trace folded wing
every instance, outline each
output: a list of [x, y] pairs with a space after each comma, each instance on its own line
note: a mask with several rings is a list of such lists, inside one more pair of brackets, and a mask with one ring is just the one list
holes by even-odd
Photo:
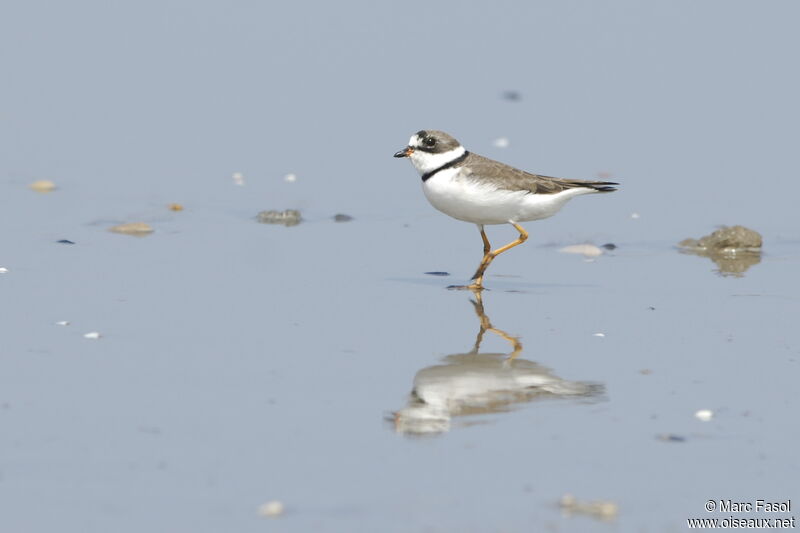
[[568, 189], [579, 188], [588, 188], [600, 192], [611, 192], [617, 190], [614, 186], [619, 184], [614, 182], [556, 178], [534, 174], [501, 163], [470, 152], [469, 160], [464, 163], [470, 170], [470, 177], [485, 183], [491, 184], [500, 189], [516, 191], [526, 191], [537, 194], [554, 194]]

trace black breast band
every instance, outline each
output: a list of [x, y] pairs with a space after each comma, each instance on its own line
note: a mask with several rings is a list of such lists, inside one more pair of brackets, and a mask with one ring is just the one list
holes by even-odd
[[464, 154], [454, 159], [449, 162], [444, 164], [437, 168], [422, 175], [422, 181], [425, 182], [435, 174], [442, 170], [452, 167], [462, 162], [466, 159], [469, 154], [469, 152], [465, 150]]

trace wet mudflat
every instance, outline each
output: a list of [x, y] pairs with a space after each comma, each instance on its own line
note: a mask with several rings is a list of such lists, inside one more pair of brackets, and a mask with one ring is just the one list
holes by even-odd
[[[522, 347], [512, 361], [513, 342], [495, 331], [486, 331], [478, 352], [472, 352], [482, 324], [470, 293], [443, 289], [449, 278], [425, 276], [423, 270], [442, 267], [462, 277], [469, 274], [480, 244], [470, 226], [432, 220], [355, 221], [344, 226], [324, 219], [290, 228], [261, 226], [248, 217], [193, 214], [191, 210], [165, 220], [154, 235], [140, 240], [83, 224], [70, 230], [75, 246], [58, 245], [41, 230], [18, 238], [2, 281], [7, 302], [16, 302], [4, 317], [2, 483], [8, 523], [45, 529], [55, 521], [42, 505], [78, 531], [124, 524], [123, 530], [210, 530], [231, 527], [251, 532], [270, 526], [255, 511], [262, 502], [277, 498], [287, 506], [278, 527], [283, 530], [523, 530], [531, 526], [602, 530], [606, 525], [590, 517], [563, 518], [557, 504], [564, 494], [615, 501], [620, 510], [615, 520], [622, 528], [649, 527], [655, 512], [662, 531], [716, 495], [791, 494], [795, 400], [791, 394], [800, 355], [792, 331], [800, 297], [791, 279], [799, 263], [797, 244], [773, 244], [774, 253], [741, 279], [714, 275], [711, 264], [662, 245], [628, 245], [623, 237], [617, 250], [592, 262], [533, 244], [498, 260], [482, 300], [490, 326], [518, 339]], [[407, 413], [415, 380], [432, 413]], [[380, 237], [380, 254], [365, 253], [363, 243]], [[714, 419], [701, 423], [693, 413], [711, 408]], [[31, 208], [40, 200], [24, 193], [19, 204]], [[82, 338], [90, 330], [103, 334], [97, 341]], [[419, 243], [425, 254], [409, 254]], [[439, 378], [425, 380], [433, 367]]]
[[[699, 6], [688, 23], [681, 8], [653, 13], [530, 11], [497, 13], [498, 23], [521, 30], [524, 19], [561, 21], [536, 40], [572, 32], [586, 43], [607, 34], [599, 49], [579, 47], [535, 56], [538, 75], [515, 68], [539, 48], [516, 36], [498, 40], [487, 54], [443, 24], [447, 9], [432, 6], [431, 20], [350, 5], [375, 25], [359, 24], [358, 38], [313, 21], [316, 34], [285, 63], [269, 53], [303, 18], [290, 8], [278, 18], [257, 8], [222, 13], [206, 5], [191, 18], [153, 19], [147, 10], [101, 14], [110, 47], [66, 40], [68, 51], [149, 59], [149, 67], [110, 62], [113, 75], [42, 90], [83, 115], [67, 135], [68, 106], [43, 107], [18, 77], [11, 87], [22, 103], [4, 115], [16, 134], [3, 133], [7, 149], [0, 172], [0, 294], [0, 528], [4, 531], [684, 531], [687, 518], [728, 517], [703, 508], [708, 500], [781, 501], [797, 497], [797, 395], [800, 244], [794, 198], [798, 191], [786, 139], [797, 111], [797, 78], [778, 72], [757, 113], [744, 104], [767, 85], [740, 87], [741, 71], [790, 54], [780, 27], [762, 31], [741, 49], [764, 55], [748, 61], [734, 48], [760, 12], [728, 7], [730, 20], [713, 41], [728, 43], [714, 77], [700, 77], [690, 95], [659, 76], [663, 67], [688, 75], [706, 72], [707, 26], [720, 13]], [[620, 192], [573, 200], [556, 218], [525, 224], [531, 240], [494, 261], [481, 296], [444, 287], [464, 283], [480, 261], [481, 239], [474, 226], [449, 219], [426, 204], [411, 165], [391, 158], [414, 131], [428, 126], [453, 130], [469, 149], [542, 173], [620, 181]], [[510, 85], [488, 75], [456, 94], [418, 98], [419, 79], [388, 64], [435, 30], [448, 36]], [[763, 236], [763, 254], [729, 276], [708, 257], [682, 254], [676, 246], [684, 237], [706, 235], [722, 224], [751, 226]], [[131, 50], [115, 36], [133, 20], [148, 25], [152, 42]], [[147, 92], [153, 75], [170, 73], [177, 56], [187, 69], [159, 92]], [[215, 64], [212, 53], [268, 62], [271, 79], [245, 63]], [[615, 79], [581, 92], [601, 56]], [[783, 191], [775, 197], [752, 186], [755, 168]], [[489, 238], [498, 245], [516, 238], [511, 227], [489, 227]], [[247, 48], [215, 36], [232, 27], [252, 40]], [[728, 100], [737, 102], [737, 121], [765, 127], [727, 128]], [[205, 77], [208, 70], [246, 74], [246, 84]], [[138, 237], [108, 229], [139, 222], [153, 229]], [[671, 33], [679, 20], [685, 39], [666, 45], [651, 36]], [[586, 256], [558, 251], [587, 242], [599, 247]], [[383, 82], [362, 76], [364, 65], [382, 68]], [[31, 47], [26, 62], [61, 53]], [[121, 109], [113, 91], [140, 96]], [[189, 50], [169, 40], [179, 29], [193, 46]], [[53, 180], [50, 193], [29, 188], [38, 180]], [[461, 23], [473, 28], [479, 15], [467, 10]], [[544, 74], [561, 81], [554, 88], [537, 84]], [[218, 108], [207, 103], [221, 92], [229, 98]], [[16, 16], [31, 25], [38, 15], [20, 11]], [[84, 95], [95, 80], [108, 91]], [[93, 63], [85, 59], [76, 69], [89, 76]], [[301, 213], [297, 224], [285, 224], [288, 211]], [[302, 83], [274, 84], [276, 74]], [[425, 63], [424, 80], [440, 71]], [[645, 44], [633, 50], [622, 34]]]

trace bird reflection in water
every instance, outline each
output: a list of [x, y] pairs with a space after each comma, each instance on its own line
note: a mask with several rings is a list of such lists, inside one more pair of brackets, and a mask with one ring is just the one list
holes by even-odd
[[[520, 358], [523, 348], [519, 339], [493, 326], [485, 312], [481, 292], [473, 292], [476, 300], [470, 300], [480, 321], [480, 328], [473, 348], [470, 352], [448, 355], [443, 360], [443, 364], [428, 367], [417, 372], [407, 407], [393, 413], [392, 419], [396, 432], [408, 435], [435, 435], [450, 431], [452, 418], [510, 411], [515, 405], [544, 398], [567, 397], [597, 397], [603, 393], [605, 387], [596, 383], [567, 381], [556, 376], [548, 369], [534, 362]], [[507, 341], [513, 349], [510, 353], [480, 353], [480, 346], [487, 332], [491, 332]]]

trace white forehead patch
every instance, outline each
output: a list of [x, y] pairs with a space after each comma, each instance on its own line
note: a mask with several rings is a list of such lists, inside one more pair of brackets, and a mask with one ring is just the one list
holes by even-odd
[[413, 147], [418, 147], [419, 145], [419, 140], [417, 134], [413, 134], [415, 135], [412, 135], [409, 141], [408, 146]]

